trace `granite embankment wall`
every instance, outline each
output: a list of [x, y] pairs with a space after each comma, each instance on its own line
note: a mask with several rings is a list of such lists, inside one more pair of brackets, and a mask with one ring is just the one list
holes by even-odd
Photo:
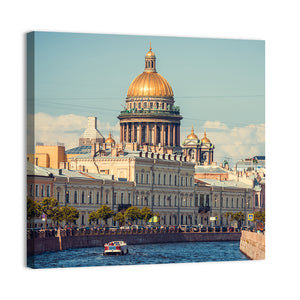
[[223, 232], [225, 233], [219, 232], [175, 232], [171, 233], [166, 232], [152, 233], [135, 233], [97, 234], [75, 235], [66, 236], [62, 231], [61, 235], [59, 232], [56, 236], [44, 236], [27, 239], [27, 254], [28, 256], [36, 254], [40, 254], [49, 251], [56, 251], [74, 248], [97, 247], [102, 247], [107, 242], [115, 240], [124, 240], [129, 245], [134, 244], [170, 243], [175, 242], [203, 242], [226, 241], [239, 241], [240, 239], [241, 233]]
[[246, 255], [248, 257], [253, 260], [260, 260], [265, 259], [265, 236], [264, 234], [247, 231], [242, 231], [240, 242], [240, 251]]

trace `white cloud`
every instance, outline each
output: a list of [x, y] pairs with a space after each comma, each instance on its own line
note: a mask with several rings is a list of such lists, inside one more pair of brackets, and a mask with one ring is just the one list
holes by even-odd
[[[229, 158], [230, 168], [238, 160], [257, 155], [265, 155], [265, 124], [252, 124], [242, 127], [229, 128], [227, 125], [220, 122], [212, 122], [208, 121], [202, 126], [198, 128], [202, 129], [195, 128], [195, 133], [201, 140], [204, 130], [206, 129], [207, 136], [215, 146], [214, 157], [214, 161], [218, 163], [222, 163], [224, 159]], [[181, 141], [183, 142], [186, 137], [190, 133], [190, 129], [182, 128]]]
[[216, 129], [227, 130], [228, 128], [228, 126], [226, 124], [222, 123], [219, 121], [206, 121], [203, 126], [203, 128], [208, 129]]
[[[87, 117], [72, 114], [66, 115], [56, 116], [58, 117], [51, 116], [45, 113], [36, 113], [35, 116], [35, 122], [34, 126], [35, 130], [35, 142], [41, 142], [47, 145], [51, 144], [55, 144], [58, 142], [65, 144], [66, 149], [77, 147], [79, 142], [79, 138], [87, 127]], [[109, 123], [103, 123], [98, 120], [97, 127], [104, 137], [107, 137], [110, 129], [114, 138], [119, 136], [119, 124], [112, 125]], [[28, 132], [29, 136], [31, 134]]]

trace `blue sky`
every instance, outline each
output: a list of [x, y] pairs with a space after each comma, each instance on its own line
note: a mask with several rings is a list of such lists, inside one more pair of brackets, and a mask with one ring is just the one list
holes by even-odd
[[[232, 161], [252, 155], [264, 155], [265, 93], [265, 42], [260, 40], [243, 40], [140, 36], [65, 33], [35, 32], [35, 98], [36, 134], [39, 142], [53, 143], [56, 135], [57, 141], [66, 143], [66, 149], [75, 146], [87, 123], [86, 118], [92, 114], [99, 119], [99, 130], [106, 136], [110, 128], [118, 139], [118, 115], [124, 105], [128, 87], [134, 78], [144, 71], [144, 55], [148, 50], [150, 41], [157, 60], [157, 71], [167, 79], [174, 91], [175, 103], [180, 106], [182, 115], [181, 138], [183, 140], [193, 124], [197, 135], [202, 138], [204, 129], [206, 129], [208, 136], [216, 146], [216, 158], [220, 162], [226, 157], [231, 157]], [[73, 115], [66, 120], [77, 122], [77, 126], [69, 124], [62, 125], [64, 116]], [[41, 123], [48, 122], [51, 118], [52, 128]], [[240, 150], [234, 149], [234, 145]]]

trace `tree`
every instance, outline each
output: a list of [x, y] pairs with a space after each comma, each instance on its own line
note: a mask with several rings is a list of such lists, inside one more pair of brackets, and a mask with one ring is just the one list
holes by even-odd
[[232, 219], [237, 221], [238, 222], [238, 226], [240, 229], [241, 225], [241, 222], [244, 220], [245, 216], [243, 212], [236, 212], [238, 213], [234, 213], [232, 217]]
[[119, 226], [121, 226], [125, 224], [125, 218], [123, 213], [119, 212], [114, 216], [114, 221], [118, 221], [119, 222]]
[[146, 222], [148, 222], [150, 218], [151, 219], [152, 218], [154, 214], [150, 209], [151, 208], [145, 207], [143, 209], [142, 208], [140, 212], [141, 216], [141, 220], [142, 219]]
[[98, 215], [97, 211], [91, 211], [93, 212], [89, 213], [88, 222], [97, 222], [95, 221], [99, 220], [99, 213]]
[[265, 211], [256, 211], [254, 214], [254, 220], [256, 221], [260, 221], [265, 223]]
[[57, 222], [58, 225], [60, 225], [58, 224], [64, 220], [63, 211], [61, 207], [55, 207], [53, 210], [54, 212], [51, 219], [52, 221]]
[[63, 219], [64, 221], [72, 223], [78, 219], [79, 217], [79, 212], [76, 208], [69, 206], [65, 206], [61, 207], [61, 208]]
[[27, 197], [27, 220], [30, 220], [34, 218], [40, 217], [42, 213], [42, 209], [40, 203], [31, 199], [32, 198]]
[[231, 221], [233, 218], [233, 213], [231, 212], [226, 212], [224, 215], [225, 219], [226, 218], [228, 224], [230, 220]]
[[54, 198], [48, 198], [46, 197], [42, 200], [41, 205], [42, 213], [44, 213], [46, 215], [45, 228], [47, 227], [47, 217], [48, 217], [52, 220], [53, 217], [56, 212], [55, 210], [58, 206], [59, 208], [59, 201]]
[[132, 206], [128, 208], [127, 209], [124, 214], [125, 219], [126, 219], [133, 222], [136, 221], [136, 220], [141, 218], [141, 214], [140, 209], [134, 206]]
[[114, 216], [115, 212], [112, 210], [106, 205], [102, 205], [101, 208], [96, 211], [99, 216], [99, 219], [101, 219], [105, 221], [105, 225], [107, 225], [107, 220], [113, 216]]

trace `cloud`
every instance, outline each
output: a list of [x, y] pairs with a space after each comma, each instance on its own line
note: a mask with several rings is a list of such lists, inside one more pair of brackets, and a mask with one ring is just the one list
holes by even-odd
[[206, 121], [203, 126], [203, 128], [208, 129], [214, 129], [227, 130], [228, 128], [228, 126], [226, 124], [222, 123], [219, 121]]
[[[65, 144], [66, 149], [77, 147], [79, 142], [79, 138], [87, 127], [87, 117], [72, 114], [56, 116], [52, 116], [48, 114], [44, 113], [36, 113], [34, 119], [34, 128], [35, 142], [41, 142], [45, 144], [45, 145], [56, 144], [57, 142]], [[119, 124], [102, 123], [97, 120], [97, 127], [98, 129], [104, 137], [107, 137], [110, 129], [114, 138], [119, 136]], [[28, 136], [32, 133], [28, 132]]]
[[[195, 129], [195, 133], [200, 140], [203, 136], [204, 130], [206, 130], [207, 136], [215, 146], [214, 155], [214, 162], [220, 163], [227, 159], [232, 167], [238, 160], [257, 155], [265, 155], [265, 124], [251, 124], [246, 126], [230, 128], [225, 124], [217, 121], [212, 122], [208, 120], [204, 125]], [[190, 129], [182, 128], [181, 141], [183, 142], [186, 137], [190, 133]]]

